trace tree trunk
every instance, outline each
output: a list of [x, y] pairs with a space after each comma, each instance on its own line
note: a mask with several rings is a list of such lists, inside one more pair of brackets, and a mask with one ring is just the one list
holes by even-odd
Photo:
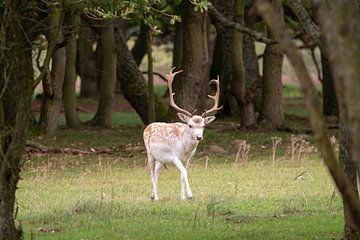
[[[52, 63], [51, 72], [46, 79], [43, 79], [43, 96], [41, 110], [40, 123], [42, 131], [51, 134], [57, 131], [60, 114], [62, 102], [62, 92], [64, 81], [65, 73], [66, 51], [65, 47], [61, 47], [56, 50], [53, 54], [52, 59]], [[61, 9], [55, 8], [52, 15], [51, 19], [48, 42], [53, 41], [62, 42], [62, 17]], [[57, 31], [60, 31], [59, 39], [54, 39], [55, 35]]]
[[[255, 117], [254, 112], [254, 107], [251, 94], [248, 89], [245, 77], [245, 70], [243, 58], [243, 33], [233, 30], [233, 49], [232, 53], [233, 65], [233, 77], [231, 87], [231, 91], [237, 102], [239, 107], [240, 113], [240, 126], [245, 129], [252, 128], [256, 125]], [[234, 10], [235, 8], [235, 22], [240, 22], [238, 23], [244, 24], [244, 14], [245, 8], [243, 0], [236, 0]]]
[[78, 67], [78, 73], [81, 79], [80, 98], [96, 98], [98, 95], [98, 88], [97, 84], [99, 67], [96, 60], [97, 57], [95, 53], [94, 46], [97, 40], [97, 34], [95, 29], [90, 26], [86, 20], [82, 19], [80, 28], [79, 33], [77, 53], [78, 53], [77, 63]]
[[[251, 96], [254, 107], [254, 112], [260, 112], [261, 100], [261, 87], [260, 89], [262, 79], [261, 78], [259, 70], [259, 65], [258, 58], [256, 53], [255, 42], [253, 38], [249, 34], [244, 34], [243, 41], [243, 57], [245, 72], [245, 79], [246, 85]], [[245, 10], [245, 25], [250, 28], [254, 28], [254, 24], [256, 23], [256, 15], [252, 14], [250, 8], [246, 7]]]
[[186, 109], [187, 111], [192, 112], [196, 110], [202, 111], [206, 108], [205, 104], [206, 82], [208, 82], [208, 58], [207, 35], [207, 13], [194, 12], [194, 6], [188, 1], [182, 1], [181, 5], [183, 30], [183, 53], [181, 65], [182, 72], [174, 83], [175, 100], [179, 106]]
[[152, 44], [152, 32], [150, 29], [147, 33], [147, 47], [148, 67], [148, 111], [149, 117], [148, 115], [149, 123], [150, 123], [154, 122], [156, 118], [155, 113], [155, 108], [154, 89], [153, 69]]
[[[3, 114], [4, 124], [0, 126], [0, 232], [0, 240], [17, 240], [22, 239], [22, 234], [21, 229], [17, 229], [14, 221], [15, 197], [20, 172], [22, 164], [21, 160], [25, 144], [26, 136], [30, 120], [31, 99], [33, 91], [32, 47], [27, 38], [32, 36], [29, 30], [33, 28], [32, 23], [23, 17], [27, 12], [29, 5], [28, 1], [6, 1], [3, 7], [7, 9], [0, 18], [1, 23], [0, 30], [1, 34], [0, 39], [0, 45], [3, 46], [0, 50], [1, 59], [0, 60], [0, 89], [3, 89], [1, 99], [3, 107]], [[12, 19], [19, 19], [15, 25]]]
[[104, 20], [103, 22], [104, 26], [100, 27], [100, 43], [102, 47], [103, 53], [103, 57], [101, 77], [99, 93], [100, 97], [97, 112], [92, 120], [91, 120], [94, 125], [104, 127], [111, 127], [112, 123], [112, 110], [114, 102], [114, 94], [116, 82], [116, 59], [115, 48], [114, 27], [114, 23], [112, 23], [110, 19], [109, 21]]
[[176, 69], [180, 69], [181, 65], [183, 49], [183, 27], [182, 22], [176, 22], [175, 27], [175, 32], [173, 42], [173, 53], [172, 66], [178, 68]]
[[[122, 32], [118, 29], [116, 32], [115, 38], [117, 58], [117, 78], [121, 83], [122, 89], [125, 97], [136, 111], [139, 115], [144, 123], [147, 124], [149, 123], [148, 114], [148, 99], [147, 86], [145, 80], [134, 59], [130, 51], [129, 50]], [[157, 121], [162, 121], [166, 120], [167, 111], [165, 106], [155, 95], [155, 109]]]
[[[342, 195], [343, 199], [349, 206], [350, 211], [356, 225], [357, 232], [360, 233], [360, 203], [358, 195], [354, 192], [351, 184], [343, 170], [339, 165], [330, 144], [326, 129], [326, 125], [321, 110], [321, 104], [317, 95], [315, 87], [307, 70], [304, 62], [296, 47], [282, 25], [279, 15], [275, 12], [270, 4], [264, 0], [257, 0], [257, 9], [261, 14], [274, 34], [275, 39], [280, 43], [295, 71], [304, 94], [305, 104], [309, 111], [309, 116], [312, 127], [315, 134], [315, 138], [318, 144], [318, 148], [321, 153], [331, 175], [339, 191]], [[316, 3], [315, 8], [318, 15], [327, 40], [328, 48], [330, 43], [335, 45], [331, 47], [331, 53], [339, 58], [329, 58], [334, 60], [336, 59], [338, 64], [332, 65], [332, 70], [338, 70], [333, 72], [334, 76], [343, 77], [338, 71], [342, 72], [347, 69], [342, 64], [341, 53], [348, 48], [348, 44], [340, 44], [339, 37], [333, 27], [335, 22], [333, 16], [320, 5], [322, 4]], [[351, 156], [353, 161], [357, 163], [354, 151], [358, 155], [359, 149], [355, 150], [355, 144], [353, 143]], [[339, 86], [337, 89], [338, 96], [343, 96], [344, 92], [341, 92], [342, 88]], [[345, 108], [341, 108], [341, 112], [351, 105], [344, 105]], [[350, 136], [353, 137], [349, 123]], [[359, 103], [359, 99], [354, 99], [355, 103]], [[358, 14], [350, 15], [351, 17], [358, 16]], [[328, 36], [333, 40], [328, 42]], [[334, 81], [339, 84], [344, 81]], [[352, 142], [354, 138], [350, 138]], [[357, 116], [360, 116], [359, 112]], [[339, 78], [339, 80], [344, 78]], [[358, 138], [360, 133], [358, 133]]]
[[337, 118], [339, 114], [339, 108], [335, 90], [333, 81], [333, 77], [331, 71], [330, 63], [328, 59], [326, 51], [325, 46], [321, 46], [323, 47], [320, 47], [321, 57], [322, 70], [323, 80], [322, 86], [323, 98], [323, 114], [327, 117], [335, 117]]
[[[358, 60], [358, 56], [354, 53], [360, 52], [360, 20], [358, 4], [354, 1], [330, 1], [331, 10], [322, 2], [313, 0], [313, 7], [321, 27], [326, 44], [327, 55], [330, 63], [340, 111], [340, 119], [345, 122], [348, 132], [348, 136], [351, 150], [350, 153], [351, 159], [359, 173], [360, 167], [360, 128], [359, 124], [360, 120], [360, 97], [359, 93], [360, 87], [360, 64]], [[360, 206], [358, 209], [353, 202], [343, 198], [349, 206], [344, 206], [344, 211], [352, 215], [352, 221], [345, 216], [345, 232], [345, 236], [352, 236], [352, 230], [348, 227], [353, 225], [358, 235], [353, 239], [358, 239], [360, 234]], [[359, 197], [356, 193], [356, 201], [359, 205]]]
[[[279, 44], [267, 44], [265, 49], [263, 63], [263, 77], [262, 96], [261, 111], [259, 121], [259, 123], [267, 128], [272, 129], [276, 129], [282, 127], [284, 119], [282, 99], [282, 83], [281, 79], [282, 75], [283, 52]], [[284, 25], [283, 10], [281, 1], [276, 0], [272, 0], [272, 4], [278, 13], [281, 17], [281, 24]]]
[[140, 32], [135, 43], [135, 44], [131, 50], [131, 52], [138, 66], [140, 65], [145, 55], [146, 55], [148, 46], [147, 41], [147, 36], [149, 31], [149, 27], [142, 22], [140, 28]]
[[[215, 21], [215, 26], [217, 34], [216, 37], [214, 50], [211, 68], [210, 73], [210, 78], [215, 80], [218, 75], [220, 76], [220, 104], [224, 107], [217, 113], [221, 116], [234, 115], [238, 113], [237, 104], [233, 104], [235, 101], [230, 93], [232, 78], [233, 80], [233, 62], [232, 58], [233, 46], [233, 30], [231, 29], [225, 28], [219, 23]], [[226, 19], [233, 20], [234, 14], [234, 0], [230, 0], [226, 1], [222, 0], [211, 1], [214, 5]]]
[[[340, 128], [339, 159], [340, 163], [343, 167], [344, 171], [351, 183], [353, 190], [358, 194], [357, 176], [357, 172], [356, 167], [354, 163], [351, 159], [351, 148], [352, 144], [350, 141], [349, 129], [347, 129], [346, 122], [345, 124], [344, 119], [340, 118]], [[360, 239], [360, 237], [356, 231], [356, 228], [354, 220], [351, 214], [351, 210], [346, 202], [347, 201], [343, 201], [344, 211], [345, 226], [344, 227], [344, 239], [349, 240], [356, 240]]]
[[76, 110], [76, 80], [77, 76], [76, 71], [76, 64], [77, 42], [76, 36], [79, 30], [80, 18], [80, 12], [73, 10], [70, 14], [70, 34], [66, 42], [66, 56], [65, 79], [63, 88], [64, 100], [64, 108], [67, 125], [69, 127], [76, 128], [81, 126], [81, 123], [78, 117]]

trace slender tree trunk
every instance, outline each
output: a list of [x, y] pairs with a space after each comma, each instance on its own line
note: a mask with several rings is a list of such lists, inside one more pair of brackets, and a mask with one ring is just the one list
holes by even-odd
[[[323, 112], [326, 117], [335, 117], [337, 118], [339, 114], [339, 108], [335, 90], [333, 80], [333, 76], [332, 76], [330, 63], [328, 59], [326, 51], [325, 46], [321, 46], [323, 47], [320, 47], [321, 57], [322, 70], [323, 80], [322, 86], [323, 98]], [[325, 43], [322, 44], [325, 45]]]
[[184, 108], [190, 112], [195, 110], [202, 111], [205, 109], [205, 104], [206, 82], [208, 82], [208, 58], [207, 35], [207, 13], [195, 12], [192, 4], [188, 1], [183, 1], [181, 7], [182, 13], [183, 35], [183, 53], [181, 67], [183, 71], [175, 81], [174, 84], [175, 100], [179, 106]]
[[[262, 97], [261, 110], [259, 122], [266, 127], [270, 129], [274, 129], [282, 127], [284, 119], [282, 97], [282, 80], [281, 82], [283, 59], [283, 52], [279, 44], [267, 44], [265, 49], [263, 63], [263, 80]], [[281, 17], [281, 24], [284, 25], [283, 10], [281, 1], [277, 0], [272, 0], [272, 3], [277, 12]]]
[[139, 66], [141, 63], [148, 50], [147, 36], [149, 31], [149, 27], [143, 23], [141, 23], [140, 30], [140, 32], [138, 36], [134, 46], [131, 50], [131, 52], [135, 60], [137, 65]]
[[97, 57], [95, 53], [94, 47], [97, 41], [97, 34], [95, 29], [90, 26], [86, 20], [82, 19], [80, 28], [79, 33], [77, 53], [78, 53], [77, 63], [78, 67], [78, 73], [81, 79], [80, 98], [96, 98], [98, 95], [98, 88], [97, 83], [99, 67], [96, 60]]
[[1, 33], [0, 40], [1, 47], [0, 52], [1, 57], [0, 62], [0, 87], [2, 94], [0, 98], [3, 108], [3, 114], [4, 124], [0, 126], [0, 240], [17, 240], [22, 239], [22, 234], [21, 229], [17, 229], [14, 219], [15, 217], [15, 196], [19, 179], [20, 170], [22, 165], [21, 160], [25, 144], [26, 136], [29, 124], [31, 104], [33, 89], [32, 48], [31, 44], [27, 39], [32, 37], [29, 30], [33, 28], [30, 21], [24, 20], [23, 16], [28, 12], [29, 1], [8, 1], [4, 2], [3, 6], [6, 10], [0, 18], [1, 23], [0, 30]]
[[154, 122], [156, 118], [155, 113], [155, 108], [154, 89], [153, 69], [152, 44], [152, 32], [150, 29], [147, 34], [147, 47], [148, 67], [148, 96], [149, 98], [148, 103], [149, 121], [150, 123]]
[[[261, 14], [274, 34], [275, 39], [279, 42], [290, 61], [298, 77], [299, 82], [303, 90], [305, 103], [309, 111], [310, 122], [314, 131], [316, 140], [325, 163], [338, 188], [342, 195], [343, 199], [348, 205], [356, 226], [356, 231], [360, 234], [360, 203], [358, 195], [353, 191], [353, 187], [342, 169], [337, 162], [335, 155], [331, 147], [327, 133], [326, 126], [321, 110], [321, 105], [316, 93], [316, 90], [311, 79], [304, 62], [297, 50], [297, 48], [286, 33], [283, 26], [278, 23], [281, 21], [278, 15], [267, 1], [263, 0], [258, 0], [257, 4], [257, 9]], [[342, 67], [336, 70], [333, 75], [339, 77], [344, 76], [335, 72], [347, 70], [342, 64], [343, 60], [340, 54], [343, 51], [347, 51], [348, 44], [339, 44], [338, 34], [334, 31], [333, 24], [329, 25], [331, 23], [335, 23], [334, 18], [317, 3], [315, 6], [318, 18], [322, 24], [322, 28], [327, 31], [325, 33], [326, 38], [331, 36], [333, 42], [326, 42], [329, 48], [329, 43], [333, 43], [336, 47], [331, 49], [332, 56], [339, 56], [337, 64], [332, 66]], [[353, 143], [351, 154], [352, 160], [356, 163], [357, 157], [354, 152], [358, 155], [359, 149], [356, 149], [357, 146]], [[351, 142], [357, 139], [352, 135], [352, 130], [348, 124]], [[338, 96], [343, 96], [344, 92], [341, 92], [342, 88], [339, 86], [337, 89]], [[343, 105], [341, 112], [352, 105]], [[350, 17], [359, 16], [351, 14]], [[334, 81], [337, 83], [344, 83], [342, 82]], [[349, 80], [349, 83], [355, 83]], [[357, 116], [360, 116], [359, 112]]]
[[[44, 132], [51, 134], [55, 132], [58, 127], [58, 123], [60, 115], [62, 100], [62, 92], [64, 81], [65, 73], [66, 51], [65, 46], [57, 49], [54, 53], [52, 57], [52, 63], [51, 72], [46, 79], [43, 79], [43, 95], [41, 111], [40, 122], [41, 127]], [[54, 10], [51, 19], [48, 42], [55, 41], [62, 42], [62, 19], [63, 17], [61, 11], [63, 10], [59, 8], [54, 8]], [[59, 39], [54, 39], [57, 31], [60, 31], [59, 35]]]
[[76, 80], [77, 76], [76, 71], [76, 64], [77, 42], [76, 36], [79, 30], [80, 18], [80, 13], [73, 9], [70, 14], [70, 34], [66, 42], [66, 58], [65, 79], [63, 88], [64, 100], [64, 108], [67, 125], [69, 127], [73, 127], [75, 128], [80, 127], [81, 123], [78, 117], [76, 110]]
[[114, 102], [114, 95], [116, 80], [116, 59], [115, 48], [114, 27], [114, 23], [110, 20], [108, 21], [104, 20], [103, 24], [105, 25], [100, 28], [100, 43], [102, 46], [103, 53], [102, 72], [100, 84], [100, 97], [97, 112], [93, 118], [92, 123], [98, 126], [105, 127], [111, 127], [112, 123], [112, 110]]
[[[351, 159], [351, 148], [352, 144], [350, 139], [349, 130], [346, 125], [344, 119], [340, 118], [340, 130], [339, 157], [340, 163], [343, 167], [345, 173], [349, 179], [353, 189], [358, 195], [357, 172], [356, 167], [354, 163]], [[356, 240], [360, 239], [360, 237], [357, 232], [354, 220], [351, 214], [351, 210], [348, 204], [343, 199], [344, 213], [345, 224], [344, 227], [344, 239], [349, 240]]]
[[[231, 87], [231, 91], [235, 98], [238, 104], [240, 112], [240, 120], [241, 128], [253, 128], [256, 124], [254, 111], [254, 107], [251, 95], [247, 86], [245, 76], [245, 70], [243, 58], [243, 33], [234, 30], [233, 37], [233, 77]], [[244, 16], [245, 8], [243, 0], [235, 0], [235, 22], [238, 22], [244, 24]]]
[[[360, 87], [360, 65], [356, 53], [360, 51], [360, 29], [359, 25], [360, 21], [358, 3], [355, 1], [330, 1], [331, 11], [323, 2], [319, 1], [313, 0], [313, 8], [321, 27], [326, 44], [327, 55], [330, 62], [335, 87], [340, 110], [340, 119], [345, 122], [347, 132], [351, 151], [350, 152], [351, 160], [359, 173], [360, 167], [360, 128], [359, 124], [360, 120], [360, 97], [359, 93]], [[356, 197], [356, 201], [343, 197], [346, 205], [344, 205], [345, 221], [345, 237], [350, 237], [347, 239], [359, 239], [360, 233], [360, 207], [357, 208], [354, 202], [359, 203], [359, 197], [357, 192]], [[353, 235], [353, 231], [357, 232], [357, 236]], [[346, 216], [348, 212], [352, 219]]]
[[[124, 37], [122, 32], [118, 29], [115, 36], [117, 59], [117, 81], [120, 81], [123, 91], [125, 97], [136, 111], [139, 115], [144, 123], [147, 124], [149, 123], [148, 114], [148, 97], [147, 86], [145, 80], [134, 59], [127, 45]], [[156, 121], [162, 121], [166, 120], [167, 112], [165, 105], [155, 95], [155, 103]]]

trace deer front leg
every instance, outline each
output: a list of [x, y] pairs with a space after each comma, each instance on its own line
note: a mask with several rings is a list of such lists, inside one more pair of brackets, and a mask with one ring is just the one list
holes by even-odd
[[183, 200], [185, 199], [184, 188], [184, 184], [186, 189], [187, 194], [187, 198], [190, 199], [192, 198], [192, 193], [189, 184], [187, 175], [187, 171], [180, 160], [179, 159], [175, 159], [173, 162], [176, 167], [178, 168], [181, 173], [181, 199]]

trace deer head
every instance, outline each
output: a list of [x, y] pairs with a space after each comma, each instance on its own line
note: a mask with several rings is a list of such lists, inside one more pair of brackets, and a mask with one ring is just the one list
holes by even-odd
[[213, 112], [221, 109], [222, 107], [218, 107], [220, 93], [219, 80], [219, 75], [216, 80], [214, 79], [209, 82], [209, 86], [214, 82], [216, 86], [216, 91], [215, 95], [209, 95], [207, 96], [215, 101], [213, 107], [208, 110], [205, 110], [201, 116], [192, 114], [186, 110], [181, 108], [175, 103], [174, 98], [175, 93], [173, 93], [172, 88], [173, 79], [178, 73], [182, 72], [182, 70], [175, 72], [172, 71], [176, 68], [172, 68], [169, 74], [167, 74], [167, 81], [169, 90], [170, 106], [176, 110], [179, 117], [182, 122], [186, 123], [185, 131], [191, 136], [193, 140], [199, 141], [203, 139], [203, 135], [204, 127], [208, 124], [215, 120], [215, 116], [206, 116]]

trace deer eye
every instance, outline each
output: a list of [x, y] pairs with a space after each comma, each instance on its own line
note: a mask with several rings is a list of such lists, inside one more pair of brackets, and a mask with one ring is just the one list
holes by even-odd
[[193, 125], [191, 124], [187, 125], [190, 127], [188, 128], [193, 128]]

